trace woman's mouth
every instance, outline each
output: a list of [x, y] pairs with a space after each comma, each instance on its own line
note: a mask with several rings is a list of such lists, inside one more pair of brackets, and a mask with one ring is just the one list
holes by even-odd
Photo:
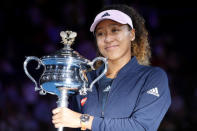
[[107, 50], [112, 50], [116, 48], [117, 47], [119, 46], [117, 45], [111, 45], [104, 48]]

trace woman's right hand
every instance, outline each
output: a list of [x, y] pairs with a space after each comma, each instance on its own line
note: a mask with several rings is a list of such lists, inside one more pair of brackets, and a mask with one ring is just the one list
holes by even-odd
[[71, 110], [68, 108], [64, 107], [60, 107], [55, 109], [51, 112], [53, 113], [52, 120], [53, 125], [54, 123], [55, 128], [64, 127], [76, 128], [80, 128], [81, 124], [80, 126], [80, 116], [83, 115], [79, 113]]

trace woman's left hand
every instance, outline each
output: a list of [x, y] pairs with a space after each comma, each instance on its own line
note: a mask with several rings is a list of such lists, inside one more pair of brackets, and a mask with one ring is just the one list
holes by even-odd
[[52, 120], [53, 125], [54, 123], [55, 128], [63, 127], [78, 128], [80, 127], [80, 118], [81, 114], [73, 111], [65, 107], [60, 107], [55, 109], [51, 112], [53, 113]]

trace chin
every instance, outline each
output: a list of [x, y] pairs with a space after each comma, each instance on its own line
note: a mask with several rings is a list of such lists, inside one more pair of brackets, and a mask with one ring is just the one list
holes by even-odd
[[116, 60], [120, 58], [121, 57], [120, 53], [117, 53], [118, 51], [114, 52], [109, 52], [102, 55], [106, 58], [108, 58], [108, 60]]
[[110, 56], [106, 56], [108, 59], [109, 60], [113, 61], [119, 59], [119, 56], [115, 55], [116, 56], [112, 55]]

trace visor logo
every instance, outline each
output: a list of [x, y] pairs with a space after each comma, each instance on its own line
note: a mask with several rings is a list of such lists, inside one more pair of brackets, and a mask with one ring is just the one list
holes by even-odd
[[103, 15], [101, 16], [103, 17], [109, 16], [111, 15], [107, 12]]

